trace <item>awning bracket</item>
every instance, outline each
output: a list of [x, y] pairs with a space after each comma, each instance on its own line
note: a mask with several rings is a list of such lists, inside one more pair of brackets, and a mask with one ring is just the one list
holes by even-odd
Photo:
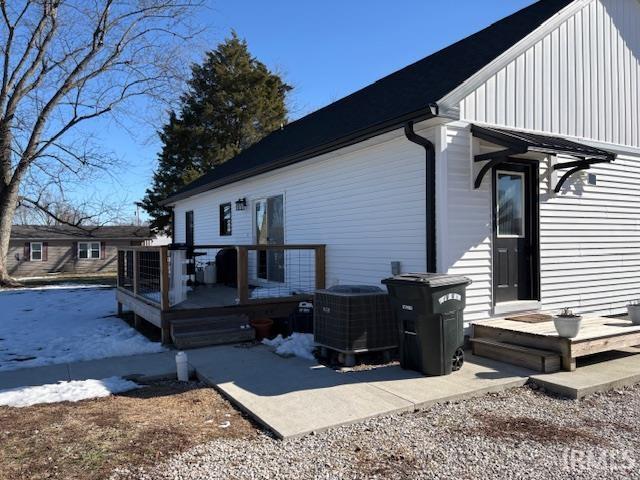
[[493, 158], [484, 165], [479, 172], [475, 180], [474, 184], [474, 188], [477, 189], [480, 187], [484, 178], [489, 171], [496, 166], [506, 161], [508, 157], [504, 156], [504, 157]]
[[554, 188], [554, 193], [559, 193], [566, 182], [572, 175], [581, 171], [590, 169], [591, 165], [602, 163], [609, 163], [609, 160], [595, 159], [586, 159], [577, 161], [560, 163], [553, 166], [553, 171], [568, 168], [570, 169], [564, 173]]

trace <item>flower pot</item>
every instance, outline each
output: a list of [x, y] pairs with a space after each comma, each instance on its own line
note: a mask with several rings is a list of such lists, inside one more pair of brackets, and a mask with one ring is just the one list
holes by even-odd
[[638, 305], [631, 305], [631, 304], [627, 306], [628, 312], [629, 317], [633, 324], [640, 325], [640, 304]]
[[578, 315], [565, 316], [559, 315], [554, 317], [554, 324], [559, 336], [565, 338], [574, 338], [578, 335], [581, 325], [582, 317]]
[[273, 320], [267, 317], [261, 317], [251, 320], [251, 326], [255, 329], [256, 333], [256, 339], [261, 340], [270, 336], [271, 330], [274, 323]]

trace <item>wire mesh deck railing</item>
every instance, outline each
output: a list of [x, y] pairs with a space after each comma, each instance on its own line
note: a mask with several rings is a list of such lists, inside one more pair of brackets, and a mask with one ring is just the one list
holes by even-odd
[[170, 247], [132, 247], [120, 250], [118, 254], [118, 288], [125, 290], [140, 298], [158, 305], [163, 311], [184, 302], [197, 291], [200, 300], [210, 292], [220, 295], [220, 289], [203, 287], [224, 287], [231, 295], [225, 294], [225, 305], [241, 305], [275, 301], [311, 295], [314, 291], [325, 287], [325, 245], [209, 245], [179, 246], [175, 245]]

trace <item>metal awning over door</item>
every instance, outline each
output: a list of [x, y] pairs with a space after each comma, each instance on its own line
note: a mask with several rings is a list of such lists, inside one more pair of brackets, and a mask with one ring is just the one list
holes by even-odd
[[485, 175], [494, 167], [507, 161], [508, 157], [530, 153], [536, 153], [552, 155], [566, 155], [576, 158], [576, 161], [564, 162], [553, 165], [553, 170], [566, 170], [554, 188], [556, 193], [560, 191], [564, 183], [574, 174], [580, 171], [589, 169], [591, 165], [602, 163], [609, 163], [615, 160], [616, 154], [597, 148], [559, 137], [488, 127], [482, 127], [472, 124], [471, 131], [474, 136], [482, 140], [504, 147], [504, 150], [476, 155], [474, 161], [479, 162], [487, 162], [481, 169], [474, 182], [474, 187], [478, 189]]

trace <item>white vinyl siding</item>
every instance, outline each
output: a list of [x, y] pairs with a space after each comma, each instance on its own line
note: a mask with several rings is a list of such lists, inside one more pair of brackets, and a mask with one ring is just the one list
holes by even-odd
[[[380, 281], [391, 274], [391, 261], [400, 261], [404, 271], [424, 271], [426, 263], [425, 216], [425, 153], [423, 148], [407, 140], [400, 130], [350, 148], [334, 152], [281, 169], [213, 190], [178, 202], [175, 207], [176, 242], [184, 242], [184, 212], [194, 210], [195, 228], [195, 244], [249, 244], [255, 242], [253, 222], [254, 203], [256, 199], [284, 194], [285, 240], [288, 244], [308, 243], [327, 244], [327, 284], [365, 284], [381, 286]], [[233, 235], [221, 237], [219, 233], [219, 205], [246, 197], [248, 204], [246, 210], [233, 211]]]
[[[625, 313], [629, 300], [640, 298], [640, 154], [636, 156], [622, 154], [613, 163], [596, 165], [587, 172], [573, 176], [558, 195], [550, 192], [546, 161], [540, 163], [540, 244], [541, 266], [541, 304], [543, 310], [556, 310], [569, 305], [579, 312], [605, 315]], [[471, 154], [471, 136], [468, 126], [460, 122], [448, 124], [447, 133], [447, 233], [440, 252], [444, 256], [443, 263], [448, 273], [468, 276], [475, 282], [469, 287], [465, 322], [492, 316], [492, 220], [491, 175], [487, 175], [478, 191], [472, 188], [473, 176]], [[596, 174], [597, 185], [588, 185], [587, 173]], [[567, 157], [557, 161], [573, 160]]]
[[579, 311], [602, 314], [623, 314], [629, 300], [640, 298], [640, 156], [620, 155], [613, 164], [593, 166], [588, 172], [597, 176], [597, 186], [589, 185], [586, 181], [587, 172], [576, 176], [565, 191], [557, 195], [548, 196], [546, 176], [542, 168], [540, 219], [542, 306], [547, 309], [556, 309], [566, 306], [576, 307]]
[[460, 103], [460, 118], [465, 120], [563, 135], [640, 148], [640, 2], [636, 0], [592, 0], [543, 38], [538, 41], [489, 78]]
[[477, 190], [472, 189], [470, 179], [472, 175], [470, 158], [471, 154], [471, 138], [468, 126], [458, 122], [447, 125], [446, 129], [447, 147], [447, 176], [446, 181], [448, 186], [445, 199], [439, 198], [440, 202], [447, 202], [441, 207], [446, 211], [447, 221], [443, 223], [446, 230], [445, 238], [439, 246], [439, 253], [442, 258], [443, 270], [451, 274], [467, 276], [473, 283], [467, 288], [467, 305], [465, 311], [465, 322], [489, 318], [492, 309], [491, 244], [491, 189], [488, 182], [484, 183], [481, 189]]

